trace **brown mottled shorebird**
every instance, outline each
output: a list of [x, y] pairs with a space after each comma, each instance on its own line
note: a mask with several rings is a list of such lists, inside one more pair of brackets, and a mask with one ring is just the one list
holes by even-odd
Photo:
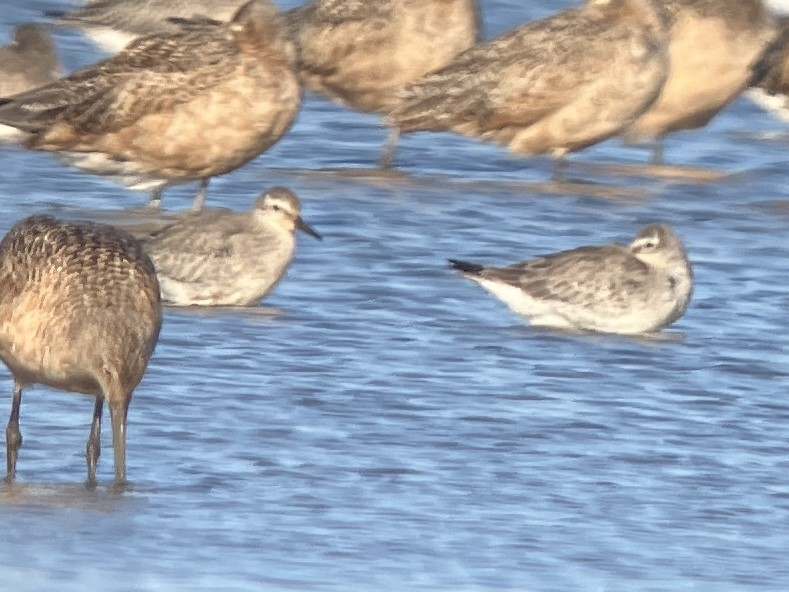
[[[60, 64], [52, 38], [47, 29], [37, 24], [27, 23], [18, 26], [14, 29], [10, 45], [0, 48], [0, 97], [6, 97], [35, 88], [56, 80], [60, 75]], [[0, 126], [0, 141], [17, 141], [24, 138], [25, 134], [15, 128], [7, 126]]]
[[127, 413], [133, 390], [141, 380], [157, 341], [162, 319], [159, 288], [154, 267], [137, 240], [125, 232], [109, 226], [87, 222], [63, 222], [49, 216], [32, 216], [17, 223], [0, 242], [0, 358], [7, 365], [14, 379], [12, 410], [6, 431], [7, 461], [7, 482], [14, 480], [18, 453], [22, 440], [19, 421], [22, 390], [33, 383], [95, 396], [93, 418], [87, 445], [88, 486], [96, 484], [96, 467], [100, 451], [101, 416], [105, 399], [109, 406], [113, 437], [115, 483], [124, 484], [126, 477], [125, 452]]
[[220, 21], [228, 21], [242, 4], [244, 0], [90, 0], [85, 5], [68, 12], [46, 12], [48, 16], [55, 18], [55, 25], [79, 29], [97, 45], [109, 53], [117, 53], [137, 37], [157, 33], [176, 33], [180, 29], [169, 17], [185, 18], [206, 17]]
[[643, 141], [654, 141], [653, 164], [663, 163], [663, 139], [668, 133], [702, 127], [744, 90], [752, 76], [752, 69], [776, 33], [774, 17], [761, 0], [662, 0], [669, 18], [669, 50], [671, 65], [669, 76], [659, 97], [651, 107], [622, 133], [627, 141]]
[[667, 37], [663, 15], [651, 0], [587, 0], [582, 6], [571, 8], [547, 18], [522, 25], [496, 38], [463, 52], [448, 66], [402, 89], [398, 101], [389, 117], [392, 127], [402, 132], [447, 130], [506, 145], [514, 152], [531, 155], [547, 153], [560, 160], [567, 153], [586, 147], [615, 135], [647, 109], [658, 95], [668, 73]]
[[290, 127], [299, 109], [301, 92], [295, 69], [295, 48], [280, 25], [277, 10], [268, 0], [252, 0], [242, 6], [227, 25], [206, 19], [187, 23], [179, 33], [142, 36], [117, 55], [46, 86], [0, 101], [0, 123], [11, 125], [32, 134], [26, 145], [35, 150], [57, 152], [83, 170], [116, 177], [130, 188], [153, 191], [152, 205], [158, 206], [162, 189], [169, 184], [198, 180], [202, 183], [193, 208], [201, 209], [210, 178], [238, 168], [273, 145]]
[[[476, 43], [480, 35], [480, 11], [476, 0], [313, 0], [286, 13], [284, 17], [299, 52], [299, 75], [305, 87], [352, 108], [365, 112], [386, 113], [392, 106], [396, 89], [448, 64], [460, 53]], [[394, 135], [390, 140], [391, 146], [381, 159], [385, 163], [396, 139]]]
[[451, 266], [467, 278], [476, 282], [504, 302], [515, 312], [527, 318], [532, 325], [625, 334], [634, 334], [658, 331], [672, 323], [683, 315], [690, 301], [693, 285], [692, 271], [682, 242], [672, 229], [663, 224], [652, 224], [642, 228], [629, 246], [614, 244], [602, 246], [588, 246], [543, 256], [500, 268], [450, 259]]
[[302, 220], [300, 200], [288, 188], [273, 187], [260, 195], [249, 212], [235, 212], [227, 210], [217, 210], [194, 213], [181, 220], [154, 233], [142, 241], [157, 270], [163, 302], [180, 306], [199, 305], [208, 306], [246, 306], [256, 304], [271, 291], [284, 276], [294, 254], [296, 228], [321, 240], [320, 235]]
[[764, 108], [773, 113], [781, 119], [789, 122], [789, 17], [783, 16], [778, 19], [779, 33], [754, 68], [753, 77], [750, 82], [751, 87], [747, 92], [747, 96]]

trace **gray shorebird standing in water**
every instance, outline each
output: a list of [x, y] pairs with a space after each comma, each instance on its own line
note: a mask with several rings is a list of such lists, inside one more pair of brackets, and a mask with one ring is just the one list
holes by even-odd
[[[476, 0], [313, 0], [286, 13], [285, 18], [299, 53], [299, 75], [306, 89], [323, 94], [340, 103], [363, 112], [385, 113], [393, 106], [394, 90], [448, 64], [456, 56], [476, 43], [480, 35], [480, 11]], [[387, 166], [396, 140], [394, 134], [381, 160]]]
[[527, 318], [532, 325], [625, 334], [655, 332], [671, 324], [683, 315], [690, 301], [693, 285], [692, 271], [682, 241], [667, 225], [651, 224], [641, 229], [629, 245], [587, 246], [543, 256], [504, 267], [489, 267], [457, 260], [450, 260], [451, 266], [465, 277], [476, 282], [505, 303], [515, 312]]
[[54, 17], [56, 25], [82, 30], [96, 45], [110, 53], [116, 53], [122, 50], [135, 38], [146, 35], [178, 32], [178, 26], [169, 19], [172, 17], [190, 19], [200, 17], [207, 17], [221, 22], [229, 20], [242, 4], [244, 0], [89, 0], [85, 5], [68, 12], [48, 12], [47, 16]]
[[[52, 82], [60, 76], [60, 65], [53, 40], [47, 29], [40, 25], [29, 23], [17, 26], [13, 32], [10, 45], [0, 48], [0, 97], [5, 97], [23, 92]], [[0, 141], [18, 141], [25, 137], [25, 133], [9, 126], [0, 126]]]
[[550, 17], [522, 25], [496, 38], [478, 45], [462, 53], [449, 65], [400, 90], [397, 101], [388, 118], [393, 128], [402, 132], [427, 131], [451, 131], [508, 146], [514, 152], [528, 155], [549, 154], [560, 160], [567, 153], [587, 147], [617, 134], [648, 108], [657, 97], [666, 79], [669, 67], [666, 30], [663, 14], [652, 0], [587, 0], [582, 6], [571, 8]]
[[22, 390], [33, 383], [95, 396], [93, 419], [87, 444], [88, 485], [96, 484], [96, 467], [100, 451], [100, 435], [102, 412], [105, 401], [109, 405], [113, 438], [115, 482], [122, 485], [126, 479], [125, 449], [127, 413], [133, 390], [141, 380], [157, 341], [162, 319], [159, 289], [154, 267], [138, 241], [125, 232], [109, 226], [87, 222], [62, 222], [48, 216], [33, 216], [17, 223], [0, 242], [0, 357], [9, 369], [14, 379], [12, 410], [6, 431], [7, 461], [7, 482], [15, 479], [17, 455], [22, 442], [19, 421]]
[[718, 113], [745, 90], [753, 74], [753, 68], [776, 33], [774, 17], [761, 0], [662, 0], [669, 19], [669, 50], [671, 66], [668, 78], [658, 98], [651, 107], [622, 132], [627, 141], [652, 141], [654, 146], [652, 160], [653, 164], [663, 164], [663, 138], [669, 133], [703, 127]]
[[162, 189], [169, 184], [198, 180], [202, 184], [193, 208], [201, 209], [210, 177], [233, 171], [269, 148], [289, 129], [300, 107], [301, 90], [295, 71], [295, 48], [280, 25], [277, 10], [268, 0], [252, 0], [242, 6], [227, 25], [206, 19], [186, 24], [179, 33], [155, 35], [139, 38], [118, 55], [33, 91], [0, 100], [0, 123], [14, 126], [30, 134], [25, 146], [35, 150], [55, 152], [85, 171], [116, 177], [130, 188], [153, 191], [152, 204], [158, 206]]
[[301, 203], [291, 191], [283, 187], [273, 187], [260, 195], [249, 212], [235, 212], [227, 210], [215, 210], [190, 214], [185, 218], [152, 234], [143, 243], [157, 270], [164, 303], [182, 306], [196, 305], [211, 306], [244, 306], [256, 304], [271, 291], [284, 276], [293, 257], [295, 249], [295, 230], [299, 229], [319, 239], [320, 235], [301, 219]]

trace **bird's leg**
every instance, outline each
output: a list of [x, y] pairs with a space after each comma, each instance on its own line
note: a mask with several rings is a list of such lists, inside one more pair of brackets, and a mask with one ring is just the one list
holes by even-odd
[[115, 482], [114, 485], [122, 488], [126, 483], [126, 438], [127, 416], [130, 397], [112, 398], [109, 402], [113, 441]]
[[92, 421], [90, 432], [86, 447], [87, 457], [87, 466], [88, 474], [86, 486], [90, 488], [95, 487], [97, 483], [96, 476], [97, 463], [100, 455], [101, 424], [103, 405], [104, 400], [102, 395], [96, 396]]
[[652, 149], [653, 147], [652, 156], [650, 163], [653, 166], [662, 166], [665, 164], [664, 157], [664, 137], [656, 137], [653, 142]]
[[7, 463], [7, 474], [5, 479], [7, 483], [13, 482], [15, 476], [18, 453], [22, 443], [22, 437], [19, 425], [19, 421], [22, 391], [21, 385], [15, 380], [14, 386], [11, 412], [7, 426], [6, 431]]
[[392, 168], [397, 145], [399, 138], [399, 129], [393, 126], [389, 128], [389, 132], [386, 143], [381, 154], [379, 161], [379, 167], [382, 169], [390, 169]]
[[151, 211], [158, 212], [161, 208], [161, 198], [163, 190], [163, 187], [159, 187], [152, 191], [148, 206]]
[[564, 182], [567, 180], [566, 173], [568, 164], [564, 154], [560, 154], [554, 158], [552, 177], [552, 181], [558, 183]]
[[200, 212], [202, 209], [207, 196], [208, 185], [210, 179], [206, 178], [200, 180], [200, 183], [198, 191], [194, 199], [192, 207], [192, 212]]

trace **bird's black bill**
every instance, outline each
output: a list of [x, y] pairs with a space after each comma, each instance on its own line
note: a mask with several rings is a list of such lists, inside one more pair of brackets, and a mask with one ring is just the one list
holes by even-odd
[[311, 235], [317, 239], [322, 241], [322, 236], [316, 231], [299, 216], [296, 220], [296, 227], [300, 230], [307, 234]]

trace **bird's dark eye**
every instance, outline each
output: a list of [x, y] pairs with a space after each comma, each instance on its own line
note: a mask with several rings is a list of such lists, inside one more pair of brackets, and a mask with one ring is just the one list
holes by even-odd
[[275, 204], [274, 206], [273, 204], [273, 209], [276, 211], [280, 211], [281, 207]]
[[655, 249], [659, 243], [655, 240], [644, 240], [641, 244], [641, 250], [648, 250]]

